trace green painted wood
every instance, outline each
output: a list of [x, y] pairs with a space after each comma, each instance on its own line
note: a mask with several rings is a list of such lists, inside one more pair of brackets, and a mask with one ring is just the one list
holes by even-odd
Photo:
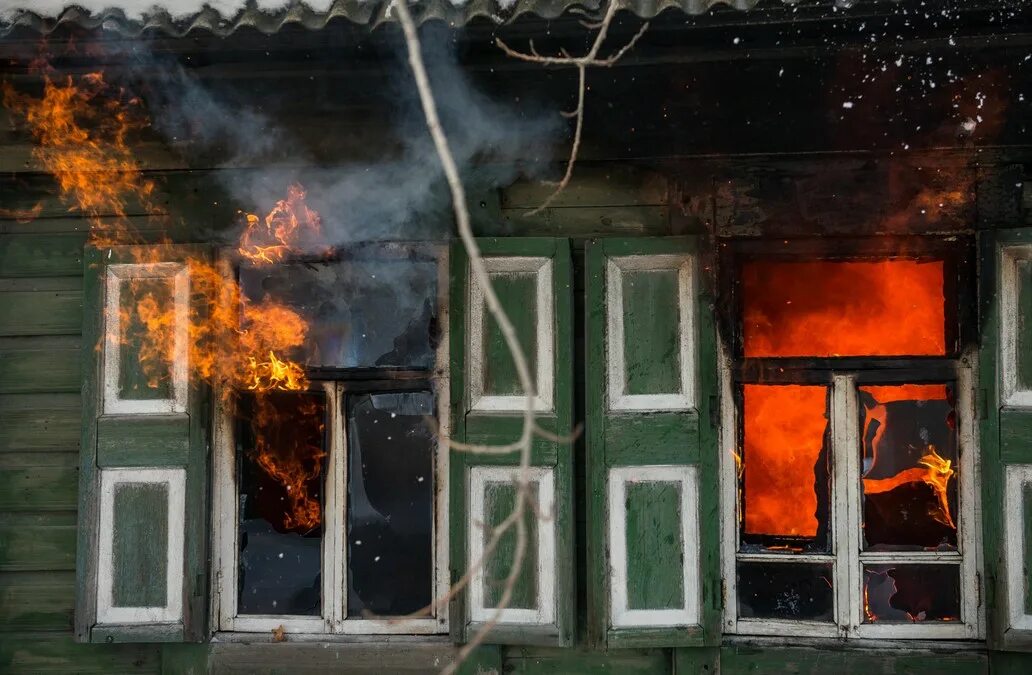
[[112, 591], [113, 605], [120, 607], [147, 607], [162, 606], [166, 603], [168, 514], [168, 485], [153, 483], [123, 483], [115, 486], [113, 498], [113, 530], [112, 561], [114, 572]]
[[574, 649], [508, 649], [505, 654], [505, 673], [537, 675], [662, 675], [673, 673], [670, 650], [630, 649], [606, 652], [581, 647]]
[[54, 235], [35, 234], [31, 235], [0, 235], [0, 274], [4, 277], [44, 277], [77, 276], [82, 273], [82, 256], [86, 238], [85, 232]]
[[97, 421], [97, 465], [101, 467], [146, 467], [185, 466], [189, 463], [190, 447], [190, 419], [187, 414], [173, 415], [125, 415], [100, 417]]
[[[513, 588], [508, 607], [515, 609], [536, 609], [538, 588], [537, 565], [537, 542], [538, 522], [533, 510], [528, 509], [524, 518], [526, 524], [527, 544], [524, 555], [525, 559]], [[511, 572], [517, 548], [517, 528], [510, 528], [499, 541], [493, 556], [486, 561], [484, 568], [487, 581], [485, 599], [487, 606], [496, 607], [500, 603], [507, 579]], [[484, 531], [485, 547], [492, 535], [492, 529], [504, 520], [515, 508], [517, 490], [513, 484], [488, 483], [485, 490], [485, 514], [487, 527]], [[537, 490], [532, 488], [533, 498], [537, 499]]]
[[[607, 261], [611, 256], [697, 254], [700, 240], [686, 237], [662, 238], [603, 238], [586, 242], [586, 324], [585, 343], [587, 386], [585, 397], [587, 449], [586, 527], [588, 643], [609, 648], [689, 646], [720, 643], [720, 606], [714, 602], [714, 584], [719, 588], [718, 478], [716, 465], [717, 439], [710, 410], [710, 397], [717, 396], [715, 338], [711, 321], [711, 289], [707, 278], [697, 278], [695, 355], [698, 373], [696, 409], [680, 412], [609, 411], [607, 389]], [[702, 625], [685, 629], [642, 627], [611, 628], [609, 619], [610, 577], [607, 488], [611, 466], [698, 465], [700, 501], [700, 543], [700, 560], [702, 580]], [[627, 543], [635, 548], [628, 561], [635, 568], [628, 576], [648, 579], [635, 581], [640, 602], [663, 602], [684, 582], [680, 560], [653, 565], [651, 558], [672, 556], [661, 543], [640, 538], [657, 537], [657, 526], [671, 530], [669, 494], [654, 503], [655, 513], [648, 511], [649, 501], [638, 495]], [[625, 301], [634, 305], [629, 319], [625, 309], [625, 331], [654, 359], [665, 360], [665, 367], [676, 375], [679, 358], [671, 356], [671, 336], [677, 325], [669, 321], [677, 312], [673, 275], [638, 278], [624, 282]], [[655, 375], [651, 365], [641, 365], [648, 386], [639, 386], [639, 391], [651, 393], [673, 381], [669, 376]], [[703, 275], [703, 265], [697, 265], [696, 275]], [[632, 320], [647, 328], [632, 328]], [[656, 337], [638, 337], [649, 331]]]
[[1017, 376], [1019, 387], [1023, 389], [1032, 388], [1032, 260], [1019, 260], [1017, 264], [1017, 281], [1018, 285], [1017, 306], [1018, 319], [1017, 324], [1018, 333], [1017, 340]]
[[0, 336], [67, 335], [80, 334], [82, 322], [82, 290], [45, 290], [43, 291], [14, 291], [0, 292]]
[[699, 460], [699, 422], [697, 412], [670, 412], [645, 415], [612, 415], [606, 421], [603, 441], [606, 447], [605, 462], [607, 466], [627, 466], [647, 464], [693, 464]]
[[71, 466], [55, 466], [49, 465], [7, 468], [0, 462], [0, 511], [19, 512], [69, 511], [75, 510], [77, 501], [77, 470]]
[[680, 483], [643, 482], [628, 484], [626, 498], [626, 533], [628, 584], [628, 609], [665, 609], [682, 607], [684, 595], [682, 550], [681, 511], [680, 504], [681, 494]]
[[81, 430], [81, 400], [78, 394], [35, 394], [31, 395], [0, 395], [0, 455], [7, 452], [37, 451], [42, 452], [78, 450]]
[[[618, 167], [606, 166], [583, 166], [566, 187], [551, 203], [556, 207], [582, 207], [601, 206], [612, 207], [636, 205], [667, 205], [669, 198], [667, 176], [659, 172], [645, 171], [633, 166], [626, 165]], [[518, 181], [501, 190], [501, 204], [504, 209], [520, 208], [533, 209], [549, 198], [554, 190], [554, 184], [532, 181]]]
[[999, 413], [999, 452], [1001, 460], [1006, 463], [1026, 463], [1032, 461], [1032, 415], [1027, 411], [1016, 409], [1001, 409]]
[[[532, 463], [553, 468], [556, 493], [554, 517], [557, 535], [556, 623], [545, 626], [496, 626], [491, 632], [491, 641], [498, 644], [547, 645], [570, 644], [574, 638], [576, 605], [574, 579], [575, 560], [573, 526], [573, 451], [570, 443], [538, 438], [532, 446]], [[476, 240], [484, 256], [530, 256], [551, 258], [553, 262], [553, 294], [555, 301], [556, 342], [553, 350], [555, 375], [555, 412], [539, 415], [537, 422], [543, 427], [568, 436], [573, 430], [572, 346], [572, 279], [569, 242], [560, 239], [538, 238], [487, 239]], [[521, 419], [517, 414], [469, 414], [468, 367], [466, 357], [469, 281], [468, 260], [461, 244], [457, 242], [452, 248], [450, 285], [452, 437], [461, 442], [508, 442], [519, 435]], [[517, 455], [493, 456], [454, 452], [451, 457], [450, 520], [452, 579], [456, 580], [466, 571], [468, 522], [468, 479], [470, 467], [477, 465], [514, 465], [519, 461]], [[462, 594], [450, 606], [452, 638], [464, 642], [479, 627], [470, 623], [466, 594]]]
[[1024, 601], [1025, 613], [1032, 613], [1032, 567], [1029, 563], [1032, 559], [1032, 486], [1025, 485], [1022, 496], [1022, 512], [1021, 516], [1023, 520], [1023, 558], [1025, 562], [1025, 576]]
[[[200, 641], [208, 639], [209, 493], [208, 479], [211, 418], [210, 393], [203, 383], [193, 382], [188, 392], [187, 412], [182, 415], [144, 415], [102, 416], [101, 355], [97, 350], [83, 350], [82, 434], [79, 479], [79, 504], [80, 524], [77, 548], [77, 607], [75, 631], [77, 641], [97, 641], [106, 639], [148, 641]], [[113, 627], [106, 635], [95, 624], [100, 466], [153, 466], [157, 465], [186, 466], [184, 562], [184, 621], [179, 625]], [[102, 332], [103, 282], [107, 264], [134, 262], [140, 252], [133, 247], [99, 249], [88, 246], [85, 251], [83, 344], [97, 344]], [[175, 246], [166, 250], [164, 260], [171, 262], [210, 255], [205, 247]], [[147, 560], [128, 563], [143, 570], [158, 564], [156, 551], [125, 543], [122, 555], [146, 556]], [[164, 596], [159, 591], [130, 578], [124, 590], [127, 600], [148, 593]], [[144, 529], [154, 535], [156, 526], [152, 518], [146, 527], [141, 522], [127, 527], [139, 534], [126, 538], [126, 542], [142, 539]], [[206, 308], [202, 303], [190, 309], [202, 321]]]
[[623, 301], [625, 381], [624, 394], [663, 394], [680, 392], [680, 318], [678, 292], [678, 273], [675, 269], [649, 271], [625, 271], [621, 273]]
[[76, 519], [75, 514], [58, 512], [22, 514], [5, 513], [0, 521], [0, 572], [19, 571], [75, 571]]
[[2, 632], [47, 630], [66, 631], [71, 630], [74, 601], [74, 575], [69, 572], [22, 572], [0, 574], [0, 624]]
[[0, 394], [53, 393], [77, 393], [80, 389], [81, 359], [78, 339], [73, 337], [34, 338], [0, 338]]
[[109, 675], [113, 673], [147, 675], [160, 675], [160, 654], [157, 648], [151, 645], [87, 645], [75, 643], [70, 634], [66, 632], [0, 633], [0, 672], [13, 673], [30, 673], [40, 675], [75, 673], [79, 675]]
[[[142, 321], [139, 309], [141, 302], [153, 302], [161, 313], [171, 311], [173, 304], [173, 281], [170, 277], [162, 278], [136, 278], [126, 279], [121, 282], [119, 291], [120, 311], [123, 318], [118, 356], [119, 362], [119, 397], [128, 400], [160, 400], [171, 398], [172, 363], [170, 358], [157, 358], [152, 351], [161, 346], [155, 344], [147, 325]], [[146, 361], [141, 356], [144, 345], [149, 347]]]
[[[491, 282], [501, 304], [513, 325], [517, 338], [526, 357], [532, 374], [537, 371], [537, 342], [536, 337], [537, 317], [534, 309], [536, 305], [536, 275], [532, 273], [491, 273]], [[484, 395], [511, 395], [523, 393], [517, 374], [514, 362], [496, 321], [485, 310], [484, 319]]]
[[766, 675], [825, 675], [830, 672], [839, 675], [870, 675], [874, 673], [902, 673], [908, 675], [986, 675], [990, 672], [987, 653], [981, 652], [960, 652], [940, 653], [916, 650], [863, 650], [837, 651], [825, 649], [790, 648], [773, 648], [746, 646], [724, 646], [720, 652], [720, 673], [762, 673]]
[[481, 224], [477, 229], [477, 235], [498, 235], [516, 237], [533, 237], [560, 234], [570, 237], [628, 237], [661, 236], [671, 234], [671, 216], [669, 206], [639, 206], [548, 208], [538, 212], [536, 208], [512, 208], [502, 209], [502, 222]]
[[713, 647], [695, 647], [693, 648], [679, 648], [674, 650], [673, 659], [673, 672], [677, 675], [714, 675], [719, 672], [720, 664], [720, 649]]

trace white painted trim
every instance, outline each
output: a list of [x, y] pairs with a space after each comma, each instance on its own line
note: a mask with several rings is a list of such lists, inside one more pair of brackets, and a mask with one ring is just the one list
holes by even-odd
[[554, 470], [550, 467], [531, 467], [527, 469], [528, 482], [537, 484], [536, 512], [543, 515], [537, 519], [538, 544], [537, 551], [537, 589], [536, 608], [506, 608], [499, 611], [495, 608], [485, 606], [486, 582], [483, 564], [476, 564], [484, 557], [486, 516], [485, 507], [486, 488], [490, 484], [515, 484], [519, 479], [521, 469], [517, 466], [472, 466], [469, 471], [469, 519], [467, 523], [467, 546], [468, 554], [467, 569], [473, 570], [470, 583], [470, 619], [474, 622], [487, 622], [499, 613], [499, 624], [524, 624], [547, 625], [555, 623], [556, 609], [555, 585], [557, 576], [556, 559], [556, 542]]
[[823, 622], [806, 620], [796, 621], [770, 619], [738, 618], [737, 623], [737, 633], [742, 635], [765, 636], [819, 637], [840, 638], [840, 631], [838, 626], [831, 622]]
[[[104, 414], [158, 414], [181, 413], [186, 411], [188, 388], [188, 376], [189, 272], [185, 264], [173, 262], [140, 264], [113, 264], [106, 267], [104, 319], [105, 328], [103, 370]], [[122, 399], [119, 391], [121, 338], [122, 333], [120, 303], [122, 281], [139, 278], [169, 278], [173, 284], [172, 300], [174, 305], [175, 317], [171, 387], [172, 399]]]
[[[553, 263], [550, 257], [500, 257], [485, 257], [483, 261], [489, 275], [508, 273], [532, 273], [536, 275], [536, 296], [534, 309], [522, 308], [536, 313], [536, 381], [537, 391], [532, 403], [536, 412], [551, 412], [553, 408], [555, 335], [553, 276]], [[487, 314], [483, 292], [468, 274], [469, 317], [467, 322], [469, 378], [471, 412], [521, 412], [526, 409], [526, 395], [489, 395], [484, 393], [485, 378], [484, 355], [484, 327]]]
[[[696, 353], [695, 284], [695, 257], [679, 254], [635, 255], [608, 257], [606, 265], [607, 361], [607, 379], [608, 403], [610, 411], [637, 411], [688, 410], [696, 406]], [[679, 345], [679, 391], [659, 394], [626, 394], [625, 331], [622, 274], [628, 271], [667, 271], [678, 271]]]
[[[610, 571], [610, 605], [611, 623], [614, 628], [696, 625], [700, 623], [700, 586], [698, 502], [698, 472], [696, 466], [633, 466], [610, 468], [608, 480], [608, 511]], [[679, 485], [681, 519], [683, 595], [681, 607], [660, 609], [628, 609], [628, 568], [626, 538], [626, 496], [628, 483], [673, 483]]]
[[[185, 486], [186, 470], [182, 468], [133, 468], [129, 469], [101, 469], [100, 474], [100, 513], [98, 559], [97, 623], [102, 624], [139, 624], [181, 622], [183, 618], [183, 582], [185, 519]], [[167, 486], [166, 597], [164, 606], [144, 607], [125, 607], [113, 605], [114, 568], [113, 553], [114, 521], [114, 493], [118, 485], [135, 483], [162, 484]]]
[[1032, 464], [1012, 464], [1005, 467], [1004, 519], [1005, 537], [1004, 566], [1005, 568], [1008, 628], [1019, 630], [1032, 630], [1032, 613], [1028, 613], [1025, 608], [1026, 570], [1032, 563], [1024, 559], [1024, 525], [1028, 518], [1032, 518], [1032, 514], [1024, 512], [1022, 492], [1026, 486], [1032, 486]]
[[1019, 311], [1017, 305], [1019, 292], [1018, 283], [1018, 264], [1032, 262], [1032, 244], [1013, 244], [1000, 246], [1000, 277], [999, 281], [1000, 305], [1000, 368], [1003, 405], [1016, 408], [1032, 408], [1032, 389], [1023, 389], [1017, 380], [1018, 352]]
[[861, 443], [859, 409], [859, 399], [854, 376], [847, 374], [836, 374], [832, 379], [830, 412], [832, 467], [832, 503], [831, 526], [832, 547], [836, 560], [834, 567], [835, 619], [841, 638], [857, 637], [863, 610], [862, 593], [862, 574], [859, 558], [862, 547], [861, 470]]
[[737, 447], [737, 413], [734, 394], [731, 361], [718, 335], [717, 348], [720, 418], [719, 439], [720, 535], [720, 555], [722, 579], [723, 609], [723, 633], [738, 633], [737, 584], [737, 555], [739, 544], [739, 509], [738, 462], [736, 458], [741, 457], [741, 449]]

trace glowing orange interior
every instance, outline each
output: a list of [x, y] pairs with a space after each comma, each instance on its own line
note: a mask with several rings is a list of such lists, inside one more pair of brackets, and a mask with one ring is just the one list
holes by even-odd
[[817, 261], [813, 262], [748, 262], [742, 270], [744, 347], [746, 357], [918, 356], [945, 355], [944, 266], [942, 261], [885, 260], [876, 262]]
[[744, 389], [744, 528], [747, 534], [811, 537], [817, 534], [817, 499], [814, 469], [823, 445], [826, 426], [826, 390], [825, 386], [746, 384]]

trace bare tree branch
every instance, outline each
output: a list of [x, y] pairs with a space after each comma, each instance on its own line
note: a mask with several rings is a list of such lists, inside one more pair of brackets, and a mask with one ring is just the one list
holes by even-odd
[[579, 152], [582, 137], [586, 83], [586, 70], [590, 67], [610, 67], [622, 58], [638, 41], [649, 27], [649, 23], [645, 22], [636, 34], [621, 48], [607, 58], [599, 58], [598, 54], [606, 38], [612, 20], [618, 7], [617, 0], [610, 0], [606, 13], [598, 23], [581, 23], [590, 29], [598, 29], [595, 39], [587, 53], [581, 57], [573, 57], [564, 49], [560, 49], [560, 56], [544, 56], [537, 52], [532, 39], [529, 43], [529, 52], [521, 52], [510, 47], [501, 38], [496, 38], [495, 43], [505, 54], [515, 59], [547, 66], [563, 66], [576, 67], [578, 71], [578, 86], [577, 105], [574, 111], [562, 113], [567, 117], [575, 118], [575, 129], [566, 171], [554, 190], [538, 207], [526, 214], [530, 216], [535, 215], [549, 206], [569, 184]]

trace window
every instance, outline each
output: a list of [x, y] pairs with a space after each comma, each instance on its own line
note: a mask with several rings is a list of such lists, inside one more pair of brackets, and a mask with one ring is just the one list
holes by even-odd
[[729, 290], [734, 299], [734, 353], [723, 376], [722, 479], [724, 531], [725, 633], [827, 637], [972, 638], [980, 633], [975, 436], [973, 432], [972, 358], [961, 352], [967, 272], [964, 251], [934, 242], [915, 243], [907, 256], [875, 252], [862, 256], [812, 258], [790, 253], [778, 256], [741, 246], [730, 258]]
[[295, 309], [310, 323], [306, 343], [290, 358], [306, 364], [307, 391], [266, 393], [240, 392], [219, 396], [215, 461], [217, 580], [214, 625], [224, 631], [269, 631], [281, 626], [290, 633], [445, 633], [445, 612], [403, 622], [387, 621], [422, 610], [447, 589], [447, 449], [440, 440], [447, 425], [447, 343], [442, 319], [448, 276], [441, 251], [428, 246], [390, 245], [352, 249], [330, 260], [298, 260], [260, 268], [241, 263], [236, 269], [243, 297], [271, 297]]

